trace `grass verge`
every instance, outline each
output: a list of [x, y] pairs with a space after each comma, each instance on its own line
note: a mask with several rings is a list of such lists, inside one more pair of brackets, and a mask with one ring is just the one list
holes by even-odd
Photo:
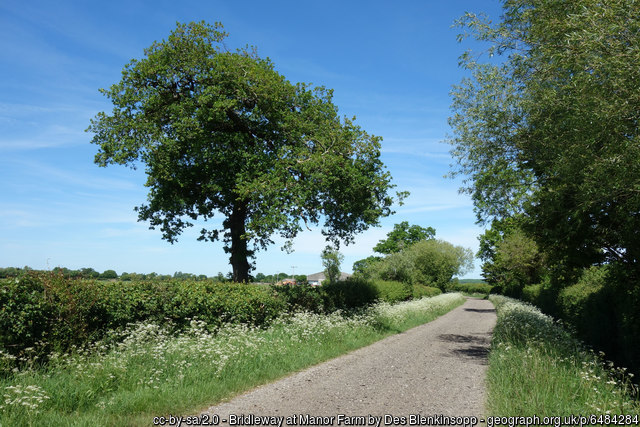
[[194, 320], [186, 331], [175, 333], [170, 327], [149, 323], [134, 324], [128, 331], [84, 349], [77, 349], [70, 354], [53, 355], [47, 367], [27, 369], [0, 380], [0, 426], [21, 425], [75, 426], [116, 425], [150, 425], [154, 416], [191, 412], [256, 386], [371, 343], [390, 335], [430, 321], [462, 304], [465, 298], [459, 294], [446, 294], [395, 304], [381, 303], [355, 314], [334, 313], [328, 316], [302, 312], [281, 317], [267, 328], [259, 328], [242, 325], [226, 325], [212, 332], [204, 322]]
[[491, 295], [490, 300], [496, 305], [498, 318], [492, 341], [492, 348], [489, 358], [487, 411], [490, 416], [525, 416], [551, 417], [575, 415], [597, 415], [591, 420], [603, 425], [613, 424], [611, 416], [626, 415], [637, 416], [640, 412], [640, 405], [638, 401], [638, 387], [632, 383], [632, 375], [626, 373], [624, 368], [615, 368], [613, 363], [603, 360], [604, 354], [597, 354], [589, 350], [564, 327], [529, 304], [501, 296]]

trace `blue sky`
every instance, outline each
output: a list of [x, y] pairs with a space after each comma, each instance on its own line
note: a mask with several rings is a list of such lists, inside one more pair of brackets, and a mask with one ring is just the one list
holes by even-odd
[[[84, 131], [95, 114], [113, 108], [97, 90], [118, 82], [123, 66], [133, 58], [142, 58], [144, 48], [168, 35], [178, 21], [221, 21], [230, 35], [226, 44], [231, 48], [255, 44], [261, 56], [271, 58], [277, 70], [293, 82], [307, 82], [334, 88], [334, 101], [343, 116], [357, 116], [357, 123], [368, 132], [383, 137], [382, 157], [398, 189], [412, 192], [403, 207], [397, 207], [395, 215], [382, 220], [382, 226], [361, 234], [353, 245], [343, 246], [343, 271], [351, 271], [352, 263], [373, 254], [372, 247], [400, 221], [436, 228], [436, 237], [477, 250], [477, 236], [484, 230], [476, 225], [471, 200], [457, 192], [461, 181], [443, 178], [453, 161], [443, 140], [447, 134], [451, 87], [465, 75], [458, 67], [458, 56], [471, 45], [457, 43], [453, 21], [467, 11], [487, 13], [493, 20], [500, 17], [500, 1], [283, 1], [111, 1], [107, 2], [2, 0], [0, 6], [0, 265], [45, 269], [59, 266], [128, 272], [172, 274], [177, 271], [211, 275], [231, 271], [221, 243], [196, 242], [197, 228], [187, 230], [173, 246], [161, 238], [161, 233], [138, 221], [133, 208], [147, 201], [144, 170], [135, 171], [121, 166], [98, 167], [92, 162], [98, 147], [89, 143], [92, 135]], [[322, 270], [320, 254], [325, 244], [318, 229], [302, 233], [294, 242], [295, 252], [288, 254], [280, 249], [283, 240], [257, 255], [255, 273], [293, 272], [306, 275]], [[481, 277], [478, 266], [463, 277]]]

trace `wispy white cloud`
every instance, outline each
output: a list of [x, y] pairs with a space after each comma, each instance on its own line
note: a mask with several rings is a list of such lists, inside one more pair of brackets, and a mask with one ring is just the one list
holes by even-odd
[[402, 189], [409, 191], [410, 195], [405, 201], [403, 206], [397, 208], [398, 215], [413, 213], [443, 211], [453, 209], [463, 209], [466, 211], [472, 206], [472, 202], [468, 196], [458, 193], [457, 188], [457, 183], [439, 178], [426, 178], [418, 176], [414, 178], [406, 177], [404, 181], [407, 185]]
[[119, 224], [136, 224], [137, 216], [131, 206], [126, 207], [119, 205], [98, 205], [82, 206], [75, 203], [57, 203], [42, 205], [38, 201], [31, 204], [10, 205], [0, 211], [2, 222], [1, 228], [9, 231], [28, 228], [74, 227]]
[[135, 174], [130, 179], [111, 177], [101, 177], [96, 171], [90, 170], [94, 166], [88, 165], [79, 165], [75, 167], [62, 167], [56, 166], [52, 163], [46, 163], [42, 161], [13, 157], [4, 161], [19, 166], [23, 176], [39, 179], [39, 186], [42, 188], [50, 187], [65, 188], [68, 193], [72, 193], [89, 197], [96, 197], [96, 192], [82, 193], [88, 189], [95, 190], [104, 190], [110, 193], [117, 191], [121, 192], [126, 191], [136, 193], [143, 191], [139, 174]]
[[[385, 238], [390, 229], [384, 228], [372, 228], [355, 236], [354, 243], [347, 245], [341, 245], [340, 252], [348, 256], [355, 256], [366, 257], [372, 252], [372, 248], [377, 244], [379, 240]], [[323, 249], [329, 244], [321, 232], [321, 227], [313, 227], [310, 231], [307, 230], [301, 233], [293, 242], [294, 253], [301, 254], [315, 255], [319, 257]], [[282, 247], [285, 242], [285, 240], [275, 235], [273, 239], [277, 247]]]
[[0, 218], [5, 227], [9, 228], [38, 227], [45, 225], [41, 217], [32, 211], [26, 209], [6, 208], [7, 207], [0, 209]]
[[86, 144], [86, 141], [80, 140], [80, 134], [76, 131], [71, 129], [57, 128], [53, 127], [50, 131], [43, 132], [32, 138], [0, 138], [0, 151], [27, 151], [45, 148], [66, 147], [77, 145]]
[[[126, 237], [131, 238], [135, 236], [142, 236], [146, 238], [149, 238], [151, 234], [149, 231], [148, 226], [138, 223], [132, 223], [140, 225], [131, 225], [130, 217], [127, 221], [122, 222], [123, 226], [121, 227], [101, 227], [96, 230], [96, 235], [101, 238], [109, 239]], [[94, 222], [98, 224], [105, 224], [104, 218]]]
[[0, 103], [0, 151], [25, 151], [43, 148], [62, 147], [85, 144], [89, 141], [90, 137], [84, 130], [88, 125], [90, 117], [93, 113], [90, 108], [83, 106], [72, 106], [65, 104], [52, 103], [47, 100], [39, 100], [38, 103], [27, 104], [23, 103]]
[[[39, 2], [35, 4], [16, 2], [6, 2], [3, 7], [10, 14], [16, 16], [22, 25], [11, 25], [7, 32], [14, 35], [14, 39], [23, 43], [14, 43], [18, 51], [26, 45], [30, 47], [30, 53], [36, 51], [45, 58], [64, 58], [68, 55], [63, 54], [61, 49], [56, 48], [56, 44], [50, 43], [47, 38], [64, 38], [67, 44], [73, 44], [97, 50], [103, 53], [129, 58], [133, 50], [133, 44], [131, 39], [140, 34], [140, 28], [132, 28], [128, 31], [122, 28], [117, 29], [110, 24], [109, 20], [102, 20], [94, 13], [90, 13], [87, 8], [62, 2], [54, 3]], [[35, 27], [40, 31], [32, 31]]]

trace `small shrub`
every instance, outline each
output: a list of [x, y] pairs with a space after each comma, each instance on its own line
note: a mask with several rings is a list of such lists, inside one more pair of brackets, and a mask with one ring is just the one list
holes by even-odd
[[540, 297], [542, 290], [542, 283], [537, 283], [539, 284], [529, 285], [524, 287], [522, 291], [522, 298], [523, 300], [532, 304], [536, 304]]
[[370, 282], [363, 279], [351, 278], [346, 280], [333, 282], [322, 286], [325, 300], [325, 308], [329, 311], [340, 309], [349, 309], [360, 308], [370, 304], [379, 298], [377, 288]]
[[610, 290], [606, 285], [607, 279], [607, 267], [592, 267], [585, 271], [576, 284], [566, 287], [559, 292], [557, 303], [561, 318], [570, 323], [576, 329], [577, 333], [593, 346], [604, 351], [613, 356], [621, 351], [615, 345], [617, 338], [615, 306]]
[[49, 330], [50, 319], [55, 315], [54, 307], [46, 297], [45, 288], [42, 282], [36, 276], [26, 276], [4, 280], [0, 284], [0, 349], [10, 355], [14, 361], [16, 356], [21, 357], [24, 353], [25, 349], [30, 348], [35, 350], [40, 354], [46, 354], [46, 350], [42, 344]]
[[592, 267], [585, 271], [580, 279], [576, 284], [563, 289], [559, 295], [559, 302], [562, 312], [563, 317], [567, 318], [576, 319], [581, 318], [588, 314], [588, 317], [593, 317], [593, 310], [598, 310], [598, 304], [605, 301], [595, 301], [604, 289], [607, 275], [607, 269], [603, 267]]
[[489, 294], [493, 290], [493, 286], [483, 282], [467, 283], [461, 283], [456, 280], [450, 282], [446, 288], [447, 291], [451, 291], [469, 293], [473, 294], [474, 293]]
[[373, 282], [379, 297], [384, 302], [394, 303], [411, 299], [412, 295], [412, 285], [396, 281], [391, 281], [377, 280]]
[[425, 297], [431, 297], [436, 296], [441, 294], [443, 292], [439, 288], [433, 287], [428, 286], [420, 284], [414, 284], [412, 291], [413, 291], [412, 296], [415, 299], [419, 299]]
[[279, 298], [283, 300], [287, 307], [287, 311], [307, 311], [317, 313], [321, 313], [325, 311], [324, 306], [323, 291], [322, 287], [311, 286], [306, 283], [295, 285], [273, 286], [273, 290], [277, 296]]

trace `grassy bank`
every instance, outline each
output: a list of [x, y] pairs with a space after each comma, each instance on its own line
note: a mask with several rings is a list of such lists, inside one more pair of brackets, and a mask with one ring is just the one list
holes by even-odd
[[498, 318], [494, 333], [489, 361], [488, 380], [488, 414], [494, 416], [533, 416], [602, 415], [606, 417], [594, 419], [600, 424], [613, 424], [606, 416], [626, 414], [637, 415], [640, 411], [640, 405], [637, 399], [638, 387], [632, 383], [633, 376], [626, 373], [624, 368], [617, 368], [588, 349], [561, 325], [532, 306], [519, 301], [500, 296], [491, 296], [490, 300], [497, 306]]
[[299, 313], [282, 316], [265, 329], [243, 325], [224, 325], [212, 332], [204, 322], [192, 321], [187, 329], [177, 333], [169, 325], [161, 326], [149, 322], [134, 324], [125, 332], [112, 336], [86, 349], [62, 355], [53, 355], [47, 367], [23, 370], [0, 380], [0, 390], [3, 396], [0, 407], [0, 422], [1, 426], [26, 425], [149, 425], [154, 415], [188, 413], [242, 391], [371, 343], [392, 334], [432, 320], [465, 302], [460, 294], [445, 294], [440, 296], [394, 304], [382, 303], [372, 306], [356, 315], [345, 315], [339, 312], [328, 315]]

